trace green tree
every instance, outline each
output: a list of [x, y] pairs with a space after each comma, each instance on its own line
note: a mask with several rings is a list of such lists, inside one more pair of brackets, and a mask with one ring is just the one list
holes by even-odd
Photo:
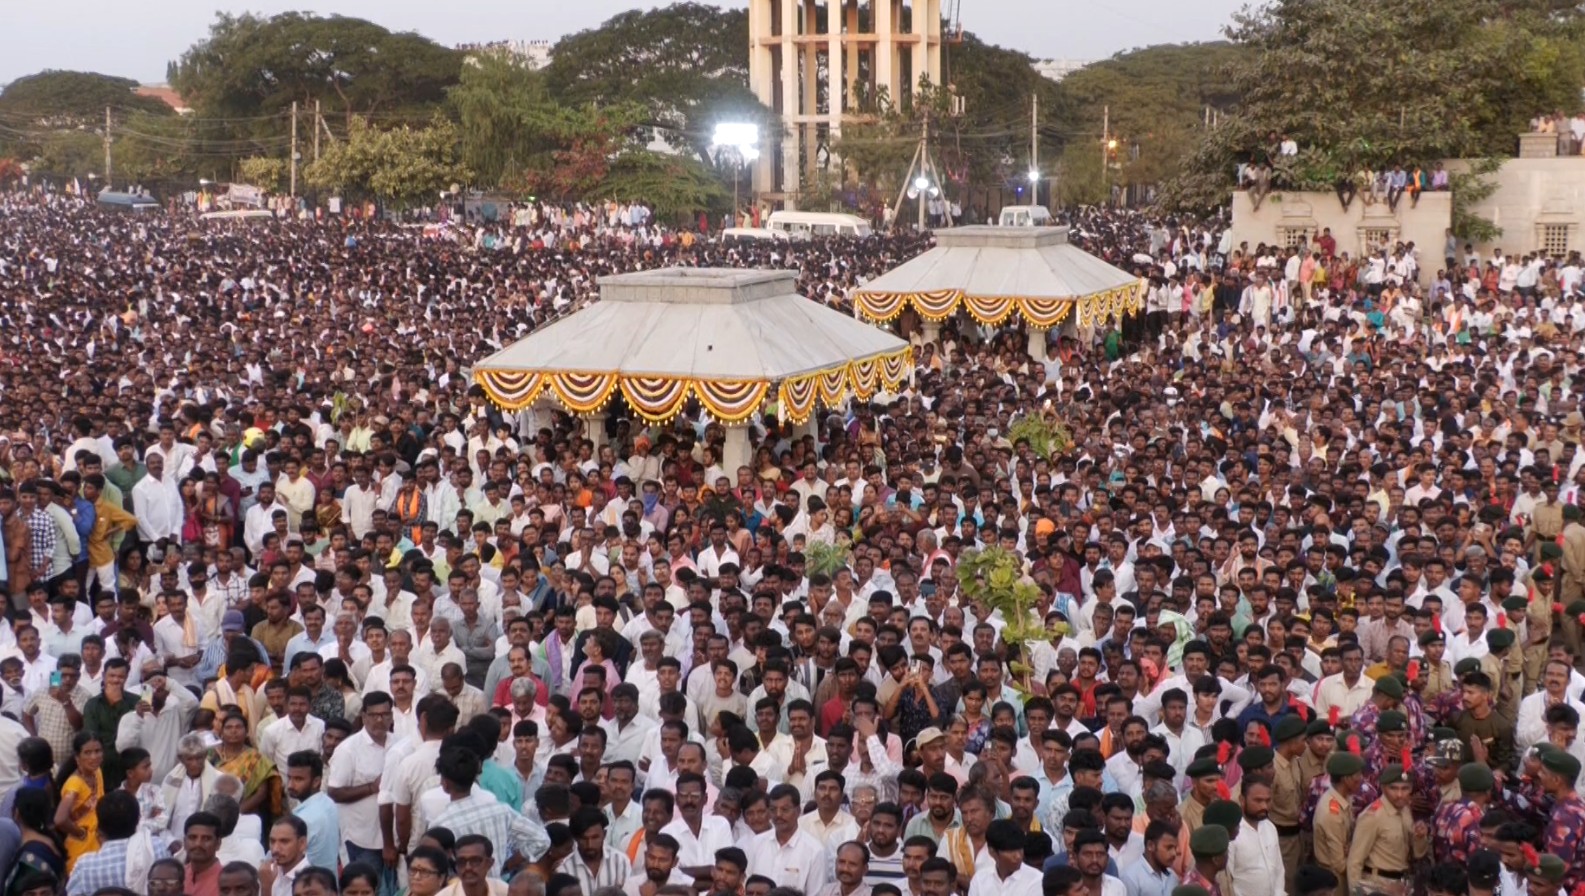
[[611, 198], [621, 201], [641, 201], [650, 206], [659, 218], [672, 218], [697, 212], [724, 209], [730, 205], [731, 193], [722, 184], [715, 171], [689, 156], [658, 153], [647, 149], [630, 149], [615, 159], [605, 180], [598, 188], [599, 195], [589, 195], [588, 199]]
[[874, 190], [886, 205], [895, 200], [928, 118], [932, 159], [948, 183], [949, 194], [960, 198], [976, 187], [1024, 184], [1029, 170], [1032, 102], [1038, 96], [1042, 110], [1038, 138], [1042, 158], [1049, 159], [1061, 144], [1048, 119], [1059, 100], [1055, 84], [1034, 70], [1029, 55], [985, 43], [971, 33], [961, 42], [944, 50], [944, 86], [921, 82], [903, 102], [895, 102], [884, 90], [862, 100], [857, 110], [870, 120], [845, 125], [835, 148], [850, 176]]
[[459, 120], [462, 139], [462, 157], [483, 186], [519, 181], [524, 170], [549, 164], [549, 154], [556, 149], [560, 107], [550, 95], [545, 74], [500, 56], [483, 55], [472, 58], [463, 68], [459, 83], [448, 90], [449, 104]]
[[386, 130], [377, 129], [361, 118], [355, 117], [350, 124], [347, 138], [334, 144], [303, 171], [304, 182], [319, 189], [340, 191], [354, 197], [373, 197], [400, 205], [419, 204], [430, 201], [455, 184], [468, 183], [471, 174], [460, 160], [460, 139], [456, 126], [439, 117], [424, 128], [416, 128], [406, 125]]
[[85, 178], [91, 173], [103, 173], [103, 140], [98, 134], [82, 131], [59, 131], [45, 135], [39, 140], [38, 151], [33, 160], [33, 171], [37, 174], [61, 178]]
[[102, 135], [106, 108], [112, 109], [113, 119], [118, 125], [134, 114], [172, 118], [175, 112], [161, 100], [134, 94], [137, 82], [130, 79], [89, 72], [47, 70], [16, 79], [0, 91], [0, 153], [27, 159], [38, 157], [51, 136], [63, 131], [91, 131]]
[[1075, 193], [1098, 201], [1107, 195], [1107, 184], [1100, 178], [1103, 131], [1118, 142], [1117, 165], [1110, 182], [1122, 185], [1162, 183], [1174, 176], [1205, 127], [1205, 109], [1228, 110], [1238, 97], [1227, 85], [1226, 70], [1244, 51], [1229, 42], [1153, 46], [1120, 54], [1070, 73], [1056, 85], [1057, 101], [1048, 124], [1068, 147], [1075, 147], [1073, 172], [1064, 169], [1064, 176], [1095, 177], [1095, 183], [1071, 183]]
[[60, 70], [46, 70], [11, 81], [0, 94], [0, 114], [12, 125], [22, 124], [53, 129], [102, 125], [107, 106], [115, 113], [141, 112], [149, 115], [172, 116], [175, 112], [160, 99], [135, 94], [138, 83], [132, 79], [88, 72]]
[[567, 105], [637, 103], [648, 111], [643, 123], [674, 146], [691, 152], [702, 162], [711, 163], [710, 145], [716, 123], [727, 121], [759, 122], [767, 132], [775, 122], [774, 115], [756, 100], [748, 84], [748, 19], [746, 10], [725, 10], [692, 1], [621, 13], [596, 28], [566, 36], [557, 43], [545, 73], [550, 92]]
[[250, 157], [240, 160], [237, 166], [237, 179], [242, 183], [259, 187], [269, 192], [279, 193], [288, 181], [287, 161], [279, 158], [263, 157]]
[[1171, 182], [1165, 198], [1176, 207], [1209, 207], [1225, 201], [1239, 162], [1271, 159], [1274, 137], [1287, 134], [1306, 150], [1297, 158], [1280, 159], [1275, 182], [1299, 188], [1330, 188], [1337, 179], [1362, 167], [1378, 168], [1401, 162], [1412, 167], [1443, 159], [1509, 155], [1533, 115], [1576, 106], [1585, 72], [1585, 29], [1579, 9], [1557, 0], [1397, 0], [1363, 5], [1345, 0], [1277, 0], [1267, 6], [1238, 15], [1227, 34], [1244, 49], [1228, 68], [1228, 86], [1241, 98], [1237, 109], [1202, 137], [1180, 176]]
[[625, 152], [641, 148], [635, 136], [646, 113], [642, 106], [628, 103], [606, 106], [556, 106], [547, 110], [542, 121], [550, 146], [542, 162], [523, 169], [503, 183], [510, 189], [560, 200], [577, 200], [597, 195], [611, 173], [613, 161]]
[[[169, 67], [170, 81], [203, 119], [228, 119], [207, 137], [212, 147], [228, 146], [237, 158], [275, 150], [290, 124], [284, 119], [294, 100], [305, 114], [317, 99], [326, 118], [350, 129], [352, 117], [424, 121], [444, 102], [446, 89], [458, 82], [463, 55], [414, 33], [398, 33], [362, 19], [291, 12], [270, 17], [218, 14], [207, 35]], [[305, 134], [312, 123], [305, 115], [299, 126]]]
[[119, 184], [134, 182], [158, 192], [196, 188], [198, 178], [226, 171], [229, 166], [223, 161], [194, 152], [195, 123], [190, 119], [174, 116], [158, 116], [135, 112], [124, 124], [113, 129], [113, 158], [115, 182]]
[[1101, 204], [1109, 199], [1109, 185], [1102, 164], [1100, 146], [1087, 140], [1072, 140], [1065, 145], [1057, 164], [1056, 177], [1057, 198], [1060, 205], [1065, 206]]

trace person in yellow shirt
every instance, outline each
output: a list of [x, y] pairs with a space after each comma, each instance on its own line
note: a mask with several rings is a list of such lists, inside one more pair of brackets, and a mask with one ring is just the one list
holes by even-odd
[[114, 591], [115, 586], [115, 552], [111, 542], [114, 535], [134, 531], [138, 520], [105, 494], [106, 480], [102, 473], [94, 473], [83, 478], [81, 485], [82, 498], [95, 506], [95, 523], [89, 535], [87, 550], [90, 566], [102, 589]]

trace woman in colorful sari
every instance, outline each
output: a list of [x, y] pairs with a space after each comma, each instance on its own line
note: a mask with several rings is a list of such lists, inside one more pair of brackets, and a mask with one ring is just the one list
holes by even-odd
[[0, 875], [5, 881], [4, 896], [23, 896], [25, 878], [30, 875], [47, 876], [57, 881], [66, 880], [65, 845], [53, 822], [54, 800], [49, 787], [22, 788], [16, 794], [11, 818], [20, 830], [21, 844], [15, 856], [13, 869], [0, 869]]
[[81, 856], [98, 850], [100, 846], [96, 807], [105, 794], [103, 772], [104, 746], [98, 735], [87, 730], [75, 735], [72, 741], [72, 757], [61, 770], [61, 799], [54, 816], [55, 828], [65, 835], [66, 869], [69, 874]]
[[237, 777], [244, 785], [240, 808], [242, 814], [257, 814], [267, 820], [280, 812], [280, 777], [272, 762], [249, 743], [247, 719], [238, 711], [232, 710], [225, 715], [221, 727], [221, 742], [209, 752], [209, 762], [220, 771]]
[[218, 473], [211, 472], [207, 474], [200, 501], [200, 516], [202, 521], [204, 545], [224, 551], [233, 544], [236, 510], [231, 499], [221, 491]]

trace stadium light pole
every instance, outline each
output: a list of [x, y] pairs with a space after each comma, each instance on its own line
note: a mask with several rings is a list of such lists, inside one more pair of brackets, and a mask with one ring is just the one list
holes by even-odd
[[749, 123], [718, 123], [715, 129], [712, 147], [732, 150], [735, 156], [733, 185], [734, 189], [733, 212], [733, 220], [736, 224], [739, 213], [739, 185], [741, 169], [744, 165], [757, 160], [760, 154], [760, 132], [757, 124]]

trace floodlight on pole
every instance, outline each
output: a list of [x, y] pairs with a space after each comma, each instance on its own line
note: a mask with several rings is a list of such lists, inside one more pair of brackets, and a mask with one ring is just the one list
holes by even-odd
[[760, 132], [757, 124], [749, 123], [717, 123], [711, 145], [732, 150], [736, 157], [737, 163], [734, 167], [734, 182], [733, 219], [735, 224], [739, 211], [739, 184], [741, 169], [744, 165], [756, 161], [760, 155]]
[[920, 175], [914, 180], [913, 185], [915, 189], [922, 192], [927, 190], [930, 186], [930, 181], [926, 176]]
[[1038, 170], [1032, 169], [1028, 173], [1028, 178], [1031, 183], [1037, 183], [1040, 178], [1040, 174]]

